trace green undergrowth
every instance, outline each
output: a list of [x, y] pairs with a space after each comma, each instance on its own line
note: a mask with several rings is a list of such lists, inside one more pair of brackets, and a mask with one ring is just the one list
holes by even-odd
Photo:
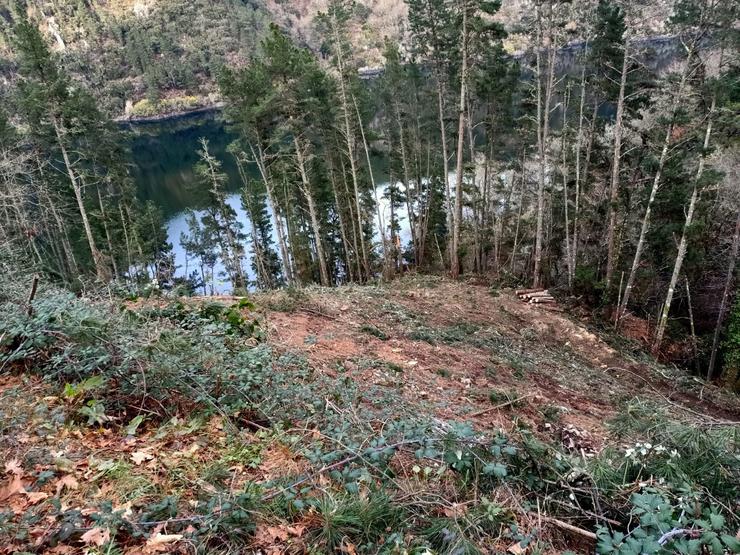
[[[308, 553], [451, 554], [497, 552], [516, 542], [536, 553], [578, 545], [578, 538], [536, 524], [538, 511], [598, 533], [598, 543], [590, 547], [604, 553], [688, 553], [732, 551], [738, 547], [731, 536], [740, 524], [733, 509], [739, 491], [737, 430], [731, 427], [699, 428], [671, 418], [642, 399], [631, 400], [612, 423], [612, 442], [601, 453], [589, 459], [517, 421], [511, 431], [479, 430], [464, 422], [441, 420], [394, 389], [362, 380], [363, 365], [370, 364], [400, 372], [383, 361], [358, 361], [335, 373], [318, 372], [301, 352], [272, 350], [248, 304], [188, 306], [176, 303], [145, 309], [122, 309], [109, 301], [81, 299], [50, 288], [40, 291], [30, 317], [20, 302], [5, 302], [0, 308], [1, 372], [42, 376], [46, 387], [64, 400], [61, 409], [27, 401], [21, 387], [4, 390], [0, 405], [0, 432], [7, 439], [30, 427], [39, 434], [94, 427], [132, 438], [146, 430], [155, 439], [204, 433], [203, 423], [217, 415], [229, 433], [211, 457], [197, 463], [187, 458], [169, 466], [156, 484], [126, 460], [92, 460], [91, 483], [112, 483], [125, 510], [106, 497], [87, 499], [88, 507], [62, 505], [58, 493], [18, 515], [0, 509], [0, 536], [17, 545], [33, 547], [32, 529], [42, 522], [51, 530], [44, 541], [80, 545], [82, 531], [97, 527], [110, 530], [110, 538], [99, 552], [113, 553], [141, 543], [164, 525], [168, 534], [181, 534], [198, 553], [242, 553], [264, 540], [260, 527], [284, 527], [271, 540]], [[503, 360], [519, 360], [524, 372], [537, 364], [518, 343], [482, 326], [461, 324], [437, 330], [414, 326], [419, 341], [484, 345]], [[260, 472], [268, 448], [280, 444], [307, 466], [266, 479]], [[514, 393], [494, 388], [487, 392], [492, 405], [516, 401]], [[52, 450], [25, 453], [21, 464], [31, 469]], [[235, 482], [235, 466], [254, 472], [247, 481]], [[39, 490], [50, 477], [36, 474], [28, 490]], [[417, 321], [393, 305], [382, 308], [408, 321]], [[662, 536], [674, 529], [687, 531], [660, 545]]]

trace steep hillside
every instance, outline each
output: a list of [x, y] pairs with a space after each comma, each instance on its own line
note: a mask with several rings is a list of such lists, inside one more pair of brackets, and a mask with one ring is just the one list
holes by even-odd
[[641, 553], [670, 529], [689, 530], [655, 553], [668, 554], [694, 540], [709, 541], [717, 553], [736, 549], [737, 450], [739, 406], [737, 399], [676, 369], [656, 365], [631, 345], [616, 345], [567, 314], [521, 303], [509, 290], [495, 290], [479, 282], [457, 283], [433, 277], [408, 277], [388, 285], [278, 291], [245, 298], [129, 300], [120, 311], [107, 300], [79, 299], [42, 287], [29, 317], [20, 302], [0, 304], [0, 351], [5, 361], [0, 369], [0, 457], [6, 463], [0, 487], [0, 552], [107, 553], [207, 553], [501, 553], [616, 552], [628, 531], [632, 549], [619, 553]]
[[[314, 17], [327, 6], [328, 0], [124, 0], [65, 2], [50, 0], [26, 0], [27, 10], [38, 22], [72, 73], [89, 84], [113, 115], [143, 116], [182, 111], [214, 102], [217, 94], [214, 75], [223, 64], [237, 65], [245, 63], [257, 48], [267, 26], [273, 22], [290, 31], [297, 41], [320, 53], [324, 41], [315, 30]], [[354, 20], [350, 29], [359, 67], [383, 65], [382, 52], [385, 37], [404, 41], [407, 10], [404, 0], [357, 0]], [[497, 16], [511, 34], [505, 45], [512, 52], [526, 48], [528, 39], [520, 24], [532, 14], [531, 0], [507, 0]], [[10, 38], [14, 0], [0, 0], [0, 71], [6, 83], [12, 80], [14, 59]], [[660, 24], [670, 9], [671, 0], [653, 0], [640, 6], [641, 34], [659, 34], [665, 31]], [[593, 0], [582, 0], [572, 5], [574, 31], [578, 29], [577, 20], [589, 17], [597, 3]], [[576, 31], [571, 38], [579, 39]]]
[[[36, 20], [73, 75], [89, 84], [112, 114], [119, 115], [132, 110], [138, 115], [187, 109], [209, 101], [209, 97], [216, 92], [215, 77], [218, 70], [224, 63], [243, 64], [258, 46], [264, 31], [273, 19], [260, 0], [114, 0], [106, 2], [60, 2], [44, 0], [28, 0], [28, 13]], [[13, 55], [10, 38], [10, 28], [12, 21], [11, 0], [3, 0], [2, 7], [3, 38], [0, 49], [3, 59], [2, 68], [7, 80], [13, 78]]]

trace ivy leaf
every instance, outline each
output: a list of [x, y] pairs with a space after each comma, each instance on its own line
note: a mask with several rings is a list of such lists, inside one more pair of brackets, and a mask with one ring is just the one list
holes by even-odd
[[740, 540], [724, 533], [721, 537], [723, 543], [729, 548], [731, 552], [740, 553]]
[[493, 475], [499, 478], [503, 478], [507, 475], [507, 471], [506, 466], [500, 463], [494, 463], [485, 465], [482, 470], [483, 474], [488, 475]]
[[725, 519], [721, 514], [711, 513], [709, 517], [711, 524], [712, 529], [719, 530], [723, 528], [725, 523]]

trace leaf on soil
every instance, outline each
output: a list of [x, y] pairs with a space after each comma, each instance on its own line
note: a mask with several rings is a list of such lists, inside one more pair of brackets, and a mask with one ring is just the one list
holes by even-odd
[[162, 534], [158, 532], [154, 534], [147, 540], [144, 552], [148, 553], [171, 552], [170, 544], [175, 543], [183, 539], [183, 534]]
[[12, 459], [5, 463], [5, 472], [9, 474], [22, 475], [24, 471], [23, 471], [22, 467], [17, 459]]
[[24, 492], [28, 499], [31, 504], [36, 504], [49, 497], [49, 494], [44, 492]]
[[131, 459], [136, 465], [140, 465], [146, 461], [152, 460], [154, 457], [153, 455], [140, 451], [138, 451], [131, 454]]
[[84, 533], [81, 537], [82, 542], [89, 545], [92, 544], [98, 546], [102, 546], [110, 541], [110, 532], [107, 528], [96, 527]]
[[68, 490], [75, 490], [79, 488], [79, 484], [75, 477], [71, 475], [65, 475], [60, 478], [56, 483], [56, 491], [57, 497], [65, 488]]
[[0, 501], [7, 499], [12, 496], [18, 493], [23, 492], [23, 486], [20, 474], [14, 474], [4, 486], [0, 487]]
[[516, 542], [508, 547], [507, 552], [513, 555], [520, 555], [526, 552], [526, 548], [522, 547], [520, 543], [521, 542]]

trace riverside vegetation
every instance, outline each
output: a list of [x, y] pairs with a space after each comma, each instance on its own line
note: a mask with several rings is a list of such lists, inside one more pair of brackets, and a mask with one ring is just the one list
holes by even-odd
[[[267, 19], [244, 57], [230, 58], [219, 41], [206, 87], [216, 87], [234, 141], [220, 158], [205, 137], [199, 143], [193, 183], [206, 204], [190, 214], [179, 241], [187, 256], [188, 275], [178, 274], [160, 206], [141, 200], [128, 167], [125, 130], [111, 122], [109, 104], [84, 65], [73, 69], [41, 2], [16, 2], [2, 13], [7, 40], [0, 117], [0, 431], [0, 551], [11, 553], [550, 553], [721, 553], [738, 551], [740, 318], [736, 266], [739, 244], [737, 5], [714, 0], [637, 3], [600, 0], [519, 2], [515, 24], [507, 6], [491, 0], [406, 0], [406, 33], [383, 41], [383, 69], [373, 80], [360, 79], [357, 30], [371, 14], [350, 0], [323, 2], [310, 27], [322, 43], [311, 50]], [[649, 39], [656, 17], [677, 46], [669, 64], [652, 64]], [[184, 102], [160, 89], [137, 107], [147, 113]], [[545, 306], [521, 303], [512, 287], [550, 288]], [[242, 14], [242, 7], [227, 1], [210, 12], [195, 2], [188, 18]], [[187, 49], [172, 59], [155, 56], [164, 74], [199, 49]], [[235, 176], [246, 220], [240, 220], [232, 202]], [[233, 295], [216, 296], [216, 281], [226, 282]], [[508, 52], [514, 33], [523, 51]]]

